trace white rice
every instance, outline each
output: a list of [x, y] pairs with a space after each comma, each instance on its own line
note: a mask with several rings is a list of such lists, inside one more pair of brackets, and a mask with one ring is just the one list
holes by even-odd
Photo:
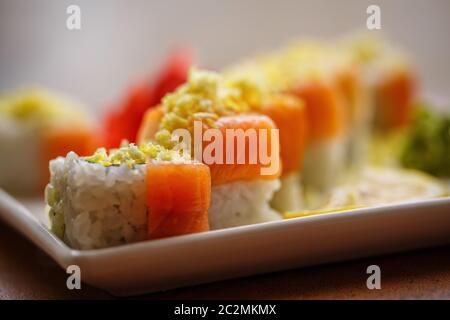
[[[52, 231], [73, 248], [87, 250], [115, 246], [128, 243], [145, 240], [147, 232], [146, 170], [146, 165], [137, 165], [133, 170], [125, 165], [106, 167], [100, 164], [89, 163], [79, 158], [75, 153], [71, 152], [66, 158], [59, 158], [50, 162], [51, 179], [46, 191], [46, 199], [49, 209]], [[241, 181], [212, 187], [211, 194], [211, 202], [209, 210], [210, 229], [218, 229], [271, 221], [280, 220], [281, 216], [269, 206], [274, 193], [281, 187], [279, 179], [267, 180]]]
[[303, 175], [304, 188], [322, 192], [327, 192], [341, 181], [343, 172], [346, 164], [347, 144], [344, 137], [338, 137], [310, 144], [305, 155]]
[[277, 178], [273, 180], [265, 180], [239, 181], [212, 187], [211, 200], [209, 211], [209, 223], [212, 230], [265, 222], [271, 221], [280, 220], [281, 216], [274, 210], [270, 207], [269, 203], [273, 195], [280, 187], [280, 182]]
[[145, 239], [147, 232], [146, 179], [145, 165], [138, 165], [132, 170], [125, 165], [106, 167], [100, 164], [93, 164], [79, 159], [74, 153], [70, 153], [66, 158], [59, 158], [50, 162], [51, 180], [48, 189], [55, 194], [54, 201], [46, 200], [50, 207], [53, 232], [62, 234], [65, 241], [72, 247], [78, 249], [92, 249], [113, 246], [138, 241]]
[[368, 149], [371, 131], [371, 126], [373, 122], [374, 112], [374, 103], [372, 95], [367, 89], [364, 89], [362, 93], [363, 97], [358, 108], [361, 109], [359, 116], [347, 132], [348, 140], [348, 167], [352, 170], [361, 170], [364, 165], [367, 161]]
[[281, 180], [281, 188], [275, 193], [271, 202], [271, 206], [278, 211], [283, 213], [290, 211], [298, 211], [302, 209], [303, 205], [303, 197], [299, 171], [282, 177]]
[[33, 193], [37, 191], [39, 187], [39, 181], [42, 173], [40, 163], [40, 136], [38, 131], [34, 128], [23, 124], [0, 117], [0, 187], [10, 192], [18, 194], [24, 194]]
[[369, 140], [369, 132], [368, 128], [357, 127], [350, 133], [347, 145], [348, 150], [347, 159], [347, 165], [348, 169], [353, 170], [360, 170], [364, 165], [367, 161], [368, 148]]

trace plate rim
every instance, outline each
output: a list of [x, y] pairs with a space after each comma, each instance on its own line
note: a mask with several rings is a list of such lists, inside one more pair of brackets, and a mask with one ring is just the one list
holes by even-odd
[[45, 252], [63, 268], [80, 260], [90, 260], [94, 257], [105, 258], [126, 253], [138, 252], [142, 250], [152, 250], [201, 242], [212, 238], [217, 240], [221, 238], [234, 237], [246, 234], [264, 233], [273, 230], [273, 231], [285, 228], [298, 228], [302, 225], [322, 223], [345, 219], [364, 218], [388, 214], [390, 210], [394, 209], [407, 211], [412, 207], [420, 207], [424, 208], [432, 206], [450, 205], [450, 196], [379, 205], [307, 216], [242, 226], [218, 230], [211, 230], [206, 232], [138, 242], [100, 249], [80, 250], [71, 248], [54, 234], [27, 208], [16, 198], [0, 188], [0, 218]]

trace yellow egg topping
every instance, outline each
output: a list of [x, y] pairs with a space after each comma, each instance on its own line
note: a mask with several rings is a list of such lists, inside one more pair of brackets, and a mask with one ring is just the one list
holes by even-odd
[[117, 149], [111, 149], [108, 153], [105, 148], [99, 148], [93, 155], [82, 158], [84, 160], [88, 162], [101, 164], [106, 167], [117, 165], [126, 164], [129, 168], [133, 168], [135, 165], [147, 163], [149, 160], [160, 161], [174, 161], [187, 160], [182, 157], [180, 152], [167, 149], [160, 145], [152, 142], [145, 143], [140, 145], [130, 144], [126, 141], [123, 141], [121, 147]]
[[162, 106], [165, 113], [161, 121], [159, 130], [156, 134], [155, 138], [156, 142], [169, 149], [173, 147], [173, 143], [170, 138], [172, 132], [176, 129], [182, 128], [187, 129], [192, 132], [194, 121], [198, 120], [208, 125], [212, 126], [217, 119], [222, 116], [230, 115], [250, 110], [250, 107], [242, 97], [241, 91], [238, 87], [227, 81], [220, 75], [214, 72], [195, 70], [190, 71], [188, 81], [174, 92], [165, 96], [162, 102]]
[[80, 107], [75, 103], [70, 101], [66, 98], [51, 92], [46, 91], [39, 89], [24, 89], [11, 94], [0, 96], [0, 115], [15, 121], [41, 126], [45, 126], [62, 122], [70, 121], [71, 123], [79, 121], [80, 122], [85, 121], [84, 114], [80, 111]]

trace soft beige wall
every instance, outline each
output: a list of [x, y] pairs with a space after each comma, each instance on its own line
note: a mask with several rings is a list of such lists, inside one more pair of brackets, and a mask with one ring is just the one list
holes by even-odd
[[[28, 84], [38, 84], [67, 92], [85, 102], [96, 111], [120, 95], [127, 83], [135, 76], [145, 74], [154, 69], [166, 51], [171, 45], [183, 42], [191, 43], [197, 48], [203, 65], [219, 68], [241, 57], [269, 48], [275, 47], [295, 37], [309, 35], [314, 36], [331, 37], [353, 29], [365, 27], [366, 9], [369, 4], [381, 5], [383, 32], [413, 53], [423, 75], [423, 84], [426, 90], [449, 97], [450, 77], [450, 0], [402, 0], [380, 1], [350, 0], [331, 1], [315, 0], [222, 0], [172, 0], [160, 1], [116, 0], [110, 1], [0, 0], [0, 91]], [[78, 4], [82, 11], [82, 31], [68, 31], [65, 26], [66, 8], [69, 4]]]

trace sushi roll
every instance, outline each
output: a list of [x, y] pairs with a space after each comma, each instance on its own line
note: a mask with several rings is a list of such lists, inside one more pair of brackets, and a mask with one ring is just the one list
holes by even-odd
[[400, 156], [395, 154], [401, 150], [407, 131], [411, 124], [416, 103], [417, 77], [413, 65], [406, 54], [383, 39], [367, 34], [358, 34], [347, 38], [344, 42], [354, 61], [359, 65], [362, 72], [364, 84], [369, 92], [369, 104], [371, 108], [371, 128], [372, 142], [369, 149], [372, 162], [378, 165], [398, 165], [397, 160]]
[[[353, 79], [347, 76], [344, 60], [337, 55], [331, 54], [329, 48], [318, 42], [304, 41], [291, 45], [276, 52], [261, 56], [233, 67], [229, 72], [233, 74], [249, 74], [252, 80], [273, 94], [288, 94], [295, 97], [304, 103], [305, 121], [300, 116], [296, 121], [300, 128], [304, 122], [307, 127], [307, 141], [305, 154], [302, 163], [302, 183], [307, 199], [311, 199], [310, 194], [326, 195], [329, 191], [341, 181], [348, 158], [348, 138], [350, 134], [348, 128], [349, 108], [346, 104], [344, 92], [348, 84], [345, 80], [341, 86], [339, 72], [342, 72], [342, 80]], [[292, 134], [289, 142], [281, 145], [281, 149], [289, 148], [295, 138], [304, 140], [301, 136]], [[289, 177], [286, 181], [286, 185], [291, 183], [298, 178]], [[291, 117], [291, 121], [295, 122], [294, 117]], [[309, 206], [309, 200], [304, 203]], [[350, 105], [350, 93], [348, 101]]]
[[407, 55], [381, 38], [366, 34], [356, 35], [346, 40], [347, 49], [352, 56], [354, 61], [359, 65], [363, 73], [365, 84], [371, 90], [372, 102], [374, 106], [374, 123], [376, 130], [385, 131], [393, 131], [408, 127], [412, 120], [413, 107], [415, 100], [417, 88], [417, 77], [413, 66]]
[[[238, 161], [239, 154], [235, 148], [238, 142], [238, 136], [227, 136], [227, 132], [245, 132], [249, 129], [255, 130], [257, 148], [268, 147], [268, 153], [279, 160], [279, 140], [269, 137], [264, 141], [260, 140], [260, 132], [270, 132], [276, 128], [274, 122], [268, 117], [264, 115], [251, 113], [251, 108], [236, 87], [232, 86], [220, 75], [212, 72], [193, 70], [190, 74], [188, 82], [164, 98], [160, 107], [147, 112], [138, 135], [141, 143], [149, 140], [153, 140], [167, 147], [172, 147], [169, 136], [177, 129], [188, 129], [195, 137], [194, 122], [201, 121], [201, 133], [208, 129], [218, 129], [223, 140], [219, 143], [220, 155], [216, 155], [215, 161], [211, 162], [197, 155], [193, 146], [191, 155], [195, 158], [207, 164], [211, 171], [211, 202], [209, 210], [209, 222], [211, 230], [282, 219], [280, 215], [269, 206], [274, 193], [280, 186], [279, 178], [280, 170], [278, 169], [268, 174], [261, 174], [261, 170], [265, 165], [248, 161], [251, 156], [259, 153], [259, 149], [251, 151], [251, 142], [244, 137], [242, 141], [246, 156], [242, 164]], [[205, 151], [208, 147], [202, 143], [201, 148]]]
[[251, 113], [262, 114], [268, 116], [279, 130], [280, 148], [281, 166], [280, 189], [275, 193], [271, 203], [272, 207], [280, 212], [294, 211], [303, 209], [301, 178], [304, 156], [307, 143], [307, 137], [308, 129], [306, 115], [306, 109], [303, 101], [291, 94], [285, 93], [275, 93], [266, 88], [253, 78], [254, 74], [250, 72], [238, 70], [238, 72], [231, 72], [225, 75], [229, 78], [229, 84], [238, 89], [242, 98], [249, 104]]
[[343, 103], [335, 87], [327, 83], [320, 80], [314, 80], [297, 86], [293, 91], [296, 95], [300, 97], [305, 101], [308, 127], [308, 145], [305, 157], [305, 167], [303, 179], [306, 188], [310, 188], [311, 191], [326, 192], [340, 182], [345, 167], [346, 153], [345, 114]]
[[[266, 116], [258, 115], [239, 115], [235, 116], [227, 116], [219, 118], [214, 124], [223, 134], [224, 140], [223, 162], [210, 164], [212, 188], [211, 206], [209, 212], [211, 230], [257, 223], [280, 220], [280, 214], [269, 206], [274, 194], [280, 187], [279, 175], [281, 171], [277, 170], [270, 174], [261, 175], [262, 164], [258, 163], [252, 164], [248, 160], [241, 164], [238, 161], [238, 152], [234, 152], [232, 164], [226, 164], [226, 158], [233, 151], [228, 145], [238, 145], [238, 136], [230, 138], [225, 134], [230, 129], [237, 133], [237, 130], [257, 129], [257, 141], [258, 149], [261, 142], [259, 132], [265, 130], [269, 131], [276, 128], [272, 120]], [[250, 142], [245, 141], [245, 148], [246, 152], [249, 158]], [[276, 146], [268, 152], [275, 152], [280, 147]], [[272, 145], [269, 139], [268, 146]]]
[[48, 164], [51, 159], [65, 155], [72, 150], [82, 155], [86, 155], [92, 153], [98, 145], [95, 133], [86, 116], [82, 111], [80, 106], [64, 97], [39, 89], [30, 89], [0, 96], [0, 155], [0, 187], [17, 194], [32, 194], [43, 190], [49, 179], [49, 173]]
[[277, 72], [278, 76], [269, 75], [269, 81], [278, 81], [284, 73], [286, 79], [283, 83], [273, 85], [280, 90], [292, 94], [304, 101], [308, 128], [308, 143], [304, 159], [303, 182], [306, 194], [316, 193], [324, 195], [341, 181], [346, 166], [348, 139], [348, 112], [346, 108], [344, 96], [340, 89], [337, 79], [337, 72], [339, 64], [337, 60], [321, 42], [302, 41], [288, 46], [272, 58], [275, 62], [265, 62], [273, 65], [271, 73]]
[[149, 143], [140, 146], [132, 145], [125, 145], [120, 148], [107, 153], [105, 149], [99, 149], [92, 156], [80, 157], [71, 151], [65, 158], [60, 157], [50, 162], [51, 178], [46, 188], [46, 202], [48, 206], [52, 231], [74, 249], [95, 249], [109, 247], [133, 242], [204, 231], [209, 230], [208, 215], [208, 208], [210, 200], [211, 184], [209, 168], [202, 164], [179, 156], [179, 153], [165, 149], [160, 146]]
[[373, 112], [370, 102], [369, 91], [364, 83], [363, 72], [359, 64], [355, 62], [351, 54], [347, 51], [336, 45], [332, 47], [334, 52], [331, 59], [335, 60], [334, 70], [337, 88], [340, 92], [344, 102], [346, 112], [347, 124], [346, 128], [347, 140], [347, 169], [354, 172], [358, 172], [367, 161], [368, 146], [370, 139], [370, 129]]
[[305, 105], [303, 101], [292, 95], [286, 94], [273, 94], [259, 107], [259, 112], [266, 115], [273, 120], [276, 126], [279, 130], [280, 140], [280, 152], [282, 172], [280, 177], [281, 185], [280, 189], [276, 192], [271, 202], [272, 207], [281, 212], [294, 211], [301, 210], [304, 206], [303, 200], [302, 179], [305, 153], [308, 139], [308, 126]]
[[406, 68], [402, 69], [401, 68], [390, 71], [375, 88], [376, 110], [375, 120], [376, 125], [379, 130], [389, 130], [389, 131], [406, 128], [411, 125], [415, 100], [415, 94], [416, 80], [412, 71]]

